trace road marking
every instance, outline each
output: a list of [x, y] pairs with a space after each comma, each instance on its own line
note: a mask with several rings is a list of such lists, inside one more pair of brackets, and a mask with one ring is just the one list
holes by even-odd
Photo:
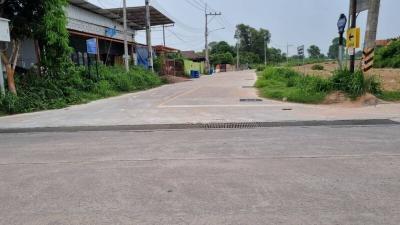
[[[293, 107], [297, 105], [286, 105], [268, 104], [260, 104], [256, 105], [244, 104], [233, 104], [231, 105], [161, 105], [157, 107], [160, 108], [201, 108], [214, 107], [218, 108], [225, 107], [269, 107], [284, 108], [293, 106]], [[314, 108], [319, 109], [322, 107], [314, 106], [307, 106], [307, 108]]]
[[178, 98], [188, 94], [196, 91], [200, 89], [201, 88], [203, 87], [201, 86], [196, 88], [195, 88], [191, 90], [182, 92], [164, 101], [157, 106], [160, 107], [161, 107]]

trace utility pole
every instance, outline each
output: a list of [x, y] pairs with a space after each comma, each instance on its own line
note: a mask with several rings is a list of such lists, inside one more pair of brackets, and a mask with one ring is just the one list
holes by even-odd
[[238, 31], [236, 31], [235, 34], [235, 39], [237, 39], [236, 50], [236, 60], [237, 58], [236, 67], [239, 72], [240, 66], [240, 40], [241, 40], [240, 36], [240, 32]]
[[[351, 0], [351, 28], [356, 28], [357, 12], [357, 0]], [[355, 48], [351, 48], [350, 50], [349, 48], [350, 58], [350, 72], [353, 73], [355, 72]]]
[[288, 42], [287, 45], [287, 52], [286, 56], [287, 60], [287, 65], [289, 62], [289, 47], [293, 46], [294, 45], [290, 45]]
[[380, 4], [380, 0], [370, 0], [369, 3], [370, 3], [369, 8], [367, 22], [367, 26], [365, 36], [365, 44], [364, 48], [371, 49], [375, 48], [375, 44], [376, 40], [378, 23], [379, 17]]
[[240, 50], [239, 52], [240, 48], [240, 41], [238, 41], [237, 46], [237, 69], [239, 72], [240, 68]]
[[126, 4], [126, 0], [123, 0], [123, 18], [124, 36], [124, 58], [125, 68], [128, 73], [129, 69], [129, 60], [128, 47], [128, 43], [127, 26], [127, 19]]
[[264, 63], [266, 67], [267, 64], [267, 34], [264, 39]]
[[164, 48], [166, 46], [166, 42], [165, 33], [165, 25], [163, 25], [163, 42]]
[[148, 63], [149, 69], [153, 72], [154, 72], [153, 63], [153, 53], [151, 41], [151, 26], [150, 9], [149, 0], [145, 0], [146, 8], [146, 40], [148, 48]]
[[208, 38], [209, 34], [208, 27], [208, 16], [219, 16], [223, 14], [219, 13], [208, 13], [207, 10], [207, 4], [205, 4], [205, 57], [206, 61], [205, 66], [206, 70], [206, 74], [209, 74], [210, 68], [209, 53]]

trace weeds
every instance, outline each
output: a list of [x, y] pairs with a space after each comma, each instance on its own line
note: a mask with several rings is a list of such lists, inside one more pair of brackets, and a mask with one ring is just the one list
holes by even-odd
[[280, 100], [285, 99], [289, 101], [304, 103], [321, 103], [329, 93], [333, 91], [342, 91], [347, 94], [350, 98], [354, 99], [368, 92], [374, 94], [378, 95], [382, 93], [379, 81], [374, 77], [370, 77], [365, 79], [363, 74], [359, 71], [352, 75], [349, 71], [336, 71], [333, 77], [329, 79], [313, 76], [304, 76], [297, 72], [289, 68], [284, 68], [268, 67], [260, 76], [256, 83], [256, 87], [260, 89], [262, 95], [266, 97]]
[[93, 77], [89, 76], [84, 68], [79, 67], [73, 68], [67, 72], [68, 76], [58, 79], [49, 78], [44, 76], [40, 76], [34, 73], [30, 73], [16, 76], [16, 81], [18, 89], [18, 97], [8, 92], [4, 97], [0, 97], [0, 111], [10, 114], [30, 112], [41, 110], [62, 108], [74, 104], [79, 104], [106, 97], [114, 96], [123, 93], [146, 89], [158, 86], [162, 84], [160, 77], [144, 69], [133, 67], [128, 74], [123, 67], [108, 67], [100, 65], [99, 68], [99, 77]]
[[311, 69], [314, 70], [324, 70], [324, 66], [323, 66], [319, 64], [316, 64], [312, 66]]

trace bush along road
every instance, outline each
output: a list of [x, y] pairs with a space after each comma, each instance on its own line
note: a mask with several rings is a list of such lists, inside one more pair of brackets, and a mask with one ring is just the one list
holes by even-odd
[[162, 85], [164, 82], [158, 75], [138, 67], [133, 67], [128, 73], [120, 66], [110, 67], [99, 64], [98, 77], [93, 67], [90, 75], [85, 67], [71, 67], [64, 77], [58, 79], [47, 76], [41, 76], [36, 73], [31, 71], [23, 75], [20, 74], [16, 76], [16, 83], [18, 87], [18, 96], [7, 92], [5, 96], [0, 97], [0, 114], [11, 114], [31, 112], [42, 110], [63, 108], [70, 105], [86, 103], [98, 99], [114, 96], [125, 93], [148, 89]]
[[348, 70], [336, 71], [330, 79], [314, 76], [305, 76], [289, 68], [275, 67], [269, 67], [260, 73], [256, 85], [263, 97], [281, 100], [286, 100], [291, 102], [308, 103], [313, 104], [322, 103], [325, 99], [327, 95], [334, 91], [340, 91], [344, 93], [353, 100], [367, 93], [373, 94], [379, 97], [384, 95], [378, 80], [375, 76], [365, 78], [362, 72], [358, 70], [355, 74], [351, 74]]

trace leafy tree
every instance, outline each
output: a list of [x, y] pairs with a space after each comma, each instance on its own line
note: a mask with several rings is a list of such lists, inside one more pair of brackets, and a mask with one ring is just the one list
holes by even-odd
[[[338, 59], [339, 49], [339, 37], [337, 37], [333, 39], [332, 42], [331, 46], [329, 47], [328, 56], [331, 59]], [[346, 43], [346, 39], [344, 39], [344, 46]]]
[[264, 45], [269, 43], [271, 38], [271, 35], [269, 31], [265, 29], [260, 29], [258, 30], [250, 26], [244, 24], [240, 24], [236, 26], [236, 33], [235, 37], [239, 39], [240, 41], [240, 51], [243, 52], [250, 52], [255, 54], [260, 58], [264, 58]]
[[14, 80], [15, 70], [19, 54], [21, 43], [24, 39], [33, 39], [36, 33], [37, 28], [40, 23], [43, 13], [43, 7], [42, 0], [14, 0], [10, 1], [6, 1], [0, 5], [0, 17], [6, 18], [10, 20], [10, 27], [11, 43], [6, 50], [1, 52], [1, 59], [6, 67], [8, 87], [9, 91], [14, 94], [18, 94], [17, 93]]
[[225, 64], [233, 64], [234, 58], [232, 54], [233, 53], [227, 52], [223, 53], [218, 53], [210, 55], [210, 61], [212, 65]]
[[274, 63], [278, 63], [284, 61], [286, 59], [286, 55], [282, 53], [283, 52], [279, 49], [275, 48], [269, 48], [268, 51], [268, 62]]
[[58, 76], [64, 75], [68, 73], [68, 68], [71, 64], [69, 56], [70, 52], [68, 32], [66, 28], [67, 22], [67, 18], [65, 14], [65, 7], [69, 1], [65, 0], [9, 0], [0, 5], [0, 16], [10, 20], [10, 24], [11, 42], [10, 49], [1, 52], [1, 58], [6, 66], [8, 86], [9, 91], [14, 94], [17, 94], [14, 78], [16, 66], [22, 41], [26, 39], [34, 39], [39, 41], [42, 52], [41, 57], [42, 66], [44, 69], [45, 75]]
[[321, 56], [321, 52], [319, 47], [315, 45], [311, 45], [308, 49], [308, 51], [307, 49], [310, 58], [319, 58]]
[[400, 68], [400, 39], [396, 41], [393, 41], [387, 46], [380, 48], [376, 50], [374, 66], [380, 68], [390, 67], [393, 68]]
[[211, 45], [211, 54], [232, 53], [230, 54], [234, 55], [235, 53], [234, 48], [231, 46], [226, 42], [224, 41], [220, 41], [222, 42], [212, 42]]
[[42, 56], [42, 60], [43, 65], [46, 69], [47, 75], [54, 77], [58, 77], [63, 75], [67, 72], [67, 68], [71, 66], [70, 56], [71, 50], [69, 43], [69, 36], [68, 32], [66, 28], [67, 24], [67, 18], [65, 12], [65, 8], [68, 3], [68, 0], [44, 0], [42, 4], [44, 13], [38, 31], [42, 34], [38, 38], [42, 44], [43, 52]]
[[240, 59], [240, 64], [248, 64], [259, 63], [261, 62], [260, 57], [256, 54], [252, 52], [241, 52], [240, 54], [239, 61]]

